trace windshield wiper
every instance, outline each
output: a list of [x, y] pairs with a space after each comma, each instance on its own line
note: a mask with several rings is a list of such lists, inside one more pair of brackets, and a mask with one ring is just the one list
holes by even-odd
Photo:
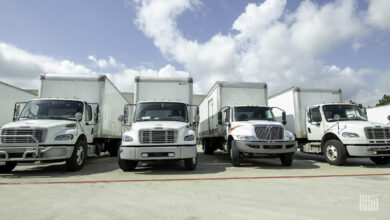
[[42, 116], [44, 117], [39, 117], [39, 119], [55, 119], [70, 120], [76, 120], [74, 119], [73, 119], [61, 116]]

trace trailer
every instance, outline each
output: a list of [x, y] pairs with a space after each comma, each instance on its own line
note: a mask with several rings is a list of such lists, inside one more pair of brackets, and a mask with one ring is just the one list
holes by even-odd
[[[193, 119], [192, 110], [193, 82], [191, 77], [135, 77], [135, 88], [133, 108], [125, 107], [124, 115], [122, 118], [124, 124], [130, 126], [130, 129], [123, 134], [122, 143], [119, 153], [118, 164], [121, 169], [125, 171], [130, 171], [135, 169], [139, 161], [168, 160], [184, 160], [184, 165], [187, 170], [195, 170], [197, 162], [196, 133], [191, 129], [194, 123]], [[198, 116], [195, 116], [195, 122]]]
[[20, 103], [15, 106], [14, 121], [3, 126], [1, 130], [0, 162], [7, 162], [0, 169], [10, 172], [18, 162], [55, 161], [66, 161], [67, 168], [71, 171], [81, 170], [88, 156], [99, 156], [102, 151], [109, 151], [111, 156], [116, 156], [124, 129], [117, 119], [123, 113], [123, 106], [128, 103], [118, 90], [105, 75], [91, 75], [87, 76], [44, 74], [41, 78], [41, 85], [39, 90], [38, 99], [33, 99], [25, 103]]
[[388, 105], [378, 106], [374, 107], [370, 107], [366, 109], [367, 113], [367, 117], [369, 121], [385, 124], [389, 124], [390, 116], [390, 104]]
[[31, 99], [33, 99], [37, 97], [35, 94], [28, 92], [24, 90], [8, 84], [0, 81], [0, 98], [1, 102], [0, 115], [0, 128], [5, 124], [13, 121], [13, 112], [16, 102], [27, 101]]
[[292, 158], [293, 154], [296, 150], [296, 143], [291, 132], [283, 128], [282, 123], [276, 122], [273, 116], [273, 109], [268, 107], [267, 90], [267, 85], [264, 83], [248, 82], [216, 82], [200, 105], [199, 109], [200, 123], [198, 131], [199, 137], [205, 154], [212, 154], [219, 149], [228, 152], [231, 157], [233, 165], [239, 166], [241, 158], [248, 156], [267, 156], [280, 157], [282, 164], [289, 167], [292, 163]]
[[330, 165], [343, 165], [348, 157], [369, 157], [374, 163], [381, 164], [388, 164], [390, 161], [390, 127], [387, 125], [368, 121], [363, 109], [360, 109], [357, 105], [342, 103], [342, 95], [341, 90], [327, 89], [315, 89], [294, 87], [269, 97], [269, 103], [282, 109], [286, 112], [286, 117], [289, 127], [296, 137], [298, 142], [300, 151], [307, 153], [322, 154]]

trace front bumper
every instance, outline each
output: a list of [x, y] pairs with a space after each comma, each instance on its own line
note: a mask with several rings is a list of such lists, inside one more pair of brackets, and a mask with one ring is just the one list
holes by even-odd
[[121, 146], [119, 153], [120, 158], [126, 160], [168, 160], [183, 159], [192, 158], [196, 157], [197, 153], [197, 149], [196, 145], [172, 145], [168, 146]]
[[386, 146], [370, 145], [346, 145], [346, 146], [349, 156], [365, 157], [380, 156], [390, 156], [390, 145]]
[[71, 157], [74, 147], [75, 146], [8, 146], [0, 145], [0, 162], [14, 161], [15, 162], [33, 162], [37, 161], [58, 160], [65, 160]]
[[297, 142], [295, 141], [289, 141], [269, 142], [263, 141], [259, 142], [245, 141], [236, 141], [236, 146], [238, 147], [239, 151], [244, 153], [263, 154], [276, 154], [291, 153], [296, 152], [297, 148]]

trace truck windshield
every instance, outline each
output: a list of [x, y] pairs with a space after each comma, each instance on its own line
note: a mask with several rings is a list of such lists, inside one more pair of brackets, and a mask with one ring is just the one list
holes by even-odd
[[234, 110], [234, 117], [235, 121], [242, 121], [257, 120], [261, 120], [274, 121], [274, 117], [270, 108], [266, 107], [235, 107]]
[[35, 100], [27, 103], [20, 116], [20, 119], [56, 119], [71, 120], [75, 120], [75, 114], [78, 112], [83, 114], [83, 103], [79, 101], [57, 100]]
[[363, 113], [359, 107], [354, 105], [324, 105], [322, 108], [326, 119], [328, 122], [335, 121], [336, 121], [335, 116], [335, 115], [339, 115], [340, 117], [339, 121], [358, 120], [365, 121], [367, 120]]
[[139, 122], [140, 121], [175, 121], [188, 122], [187, 105], [182, 103], [157, 102], [152, 102], [148, 103], [141, 103], [137, 105], [135, 116], [135, 121]]

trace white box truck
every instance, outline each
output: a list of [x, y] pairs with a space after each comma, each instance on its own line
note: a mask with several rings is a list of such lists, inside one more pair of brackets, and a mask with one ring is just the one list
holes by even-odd
[[273, 113], [273, 108], [267, 106], [267, 86], [265, 83], [245, 82], [216, 82], [200, 105], [199, 110], [200, 121], [198, 133], [205, 154], [212, 154], [215, 150], [220, 149], [228, 152], [232, 160], [232, 163], [235, 167], [240, 165], [241, 158], [248, 156], [263, 156], [280, 157], [283, 166], [288, 166], [292, 165], [293, 155], [297, 147], [293, 134], [284, 128], [282, 123], [276, 122]]
[[367, 115], [368, 120], [374, 122], [385, 124], [389, 124], [390, 116], [390, 104], [388, 105], [378, 106], [374, 107], [370, 107], [366, 109]]
[[341, 90], [323, 89], [314, 89], [294, 87], [269, 97], [269, 104], [284, 109], [287, 115], [288, 128], [294, 133], [299, 144], [300, 151], [308, 153], [323, 154], [329, 164], [336, 165], [341, 165], [345, 163], [347, 157], [370, 157], [372, 161], [378, 164], [387, 164], [390, 160], [390, 127], [387, 125], [367, 121], [364, 111], [356, 105], [342, 103], [342, 97]]
[[[192, 119], [192, 104], [193, 82], [191, 77], [138, 77], [135, 78], [135, 90], [134, 99], [135, 111], [129, 111], [129, 108], [125, 108], [124, 123], [130, 126], [130, 130], [123, 133], [122, 144], [119, 152], [118, 163], [120, 168], [125, 171], [130, 171], [135, 169], [139, 161], [168, 160], [184, 160], [184, 165], [187, 170], [195, 170], [197, 163], [196, 133], [191, 129]], [[129, 112], [134, 112], [133, 117], [127, 122]]]
[[103, 75], [82, 76], [41, 74], [41, 83], [38, 99], [32, 99], [25, 104], [23, 109], [19, 115], [20, 104], [16, 106], [14, 121], [5, 125], [1, 129], [0, 162], [6, 162], [0, 166], [1, 171], [11, 171], [18, 162], [55, 161], [66, 161], [67, 168], [71, 171], [80, 170], [84, 164], [87, 156], [99, 155], [102, 150], [109, 150], [112, 155], [116, 155], [121, 142], [122, 126], [117, 117], [123, 114], [123, 106], [128, 103], [112, 83]]
[[37, 96], [31, 93], [16, 87], [0, 81], [0, 127], [9, 122], [13, 122], [13, 112], [15, 105], [17, 102], [21, 102], [28, 101], [28, 100], [36, 98]]

